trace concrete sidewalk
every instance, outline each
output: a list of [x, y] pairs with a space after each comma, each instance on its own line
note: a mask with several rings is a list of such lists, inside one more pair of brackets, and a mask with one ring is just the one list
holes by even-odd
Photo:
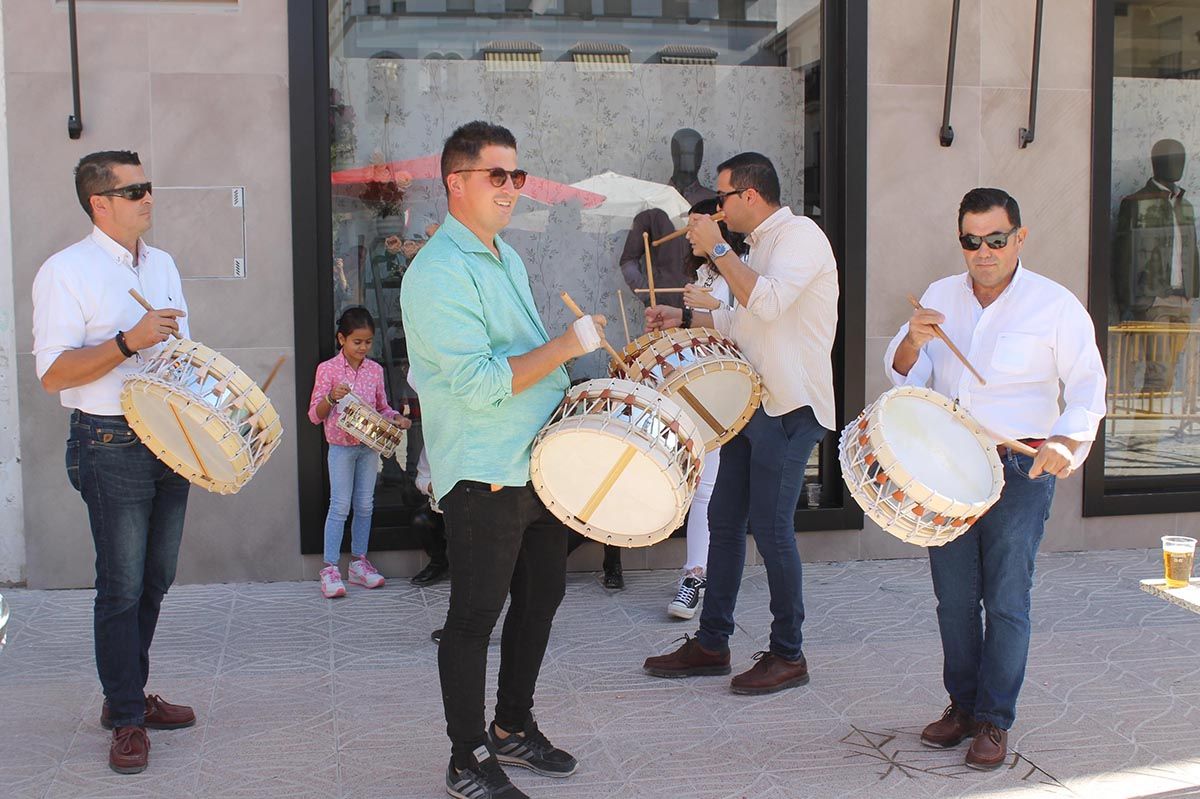
[[[720, 677], [672, 681], [646, 677], [639, 668], [645, 656], [665, 651], [696, 623], [669, 620], [664, 612], [677, 575], [666, 572], [631, 572], [625, 592], [606, 593], [594, 575], [571, 574], [543, 670], [535, 708], [544, 732], [582, 761], [578, 774], [561, 782], [512, 768], [514, 782], [533, 797], [613, 798], [864, 797], [1178, 797], [1200, 793], [1200, 617], [1140, 591], [1137, 580], [1162, 572], [1158, 550], [1043, 555], [1034, 594], [1034, 639], [1008, 765], [992, 773], [975, 772], [961, 765], [965, 748], [940, 752], [920, 747], [917, 733], [947, 704], [940, 682], [941, 660], [927, 562], [906, 560], [806, 565], [806, 651], [813, 677], [810, 685], [765, 697], [734, 696]], [[449, 588], [416, 589], [397, 579], [374, 593], [351, 586], [348, 599], [323, 601], [314, 583], [177, 586], [167, 598], [154, 649], [150, 691], [196, 708], [200, 723], [190, 730], [152, 733], [151, 766], [142, 776], [117, 776], [106, 765], [108, 737], [98, 723], [101, 698], [92, 658], [91, 591], [5, 591], [13, 607], [8, 646], [0, 655], [0, 795], [6, 799], [88, 797], [439, 797], [447, 758], [434, 646], [428, 635], [443, 620]], [[769, 617], [765, 573], [757, 566], [748, 570], [738, 608], [739, 630], [732, 643], [735, 672], [766, 646]], [[498, 648], [493, 644], [490, 665], [493, 692]]]

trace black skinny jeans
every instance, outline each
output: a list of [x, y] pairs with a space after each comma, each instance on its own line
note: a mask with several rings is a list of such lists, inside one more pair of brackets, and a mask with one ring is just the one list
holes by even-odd
[[532, 708], [534, 692], [555, 613], [564, 595], [567, 542], [563, 524], [547, 510], [529, 485], [491, 491], [487, 484], [461, 480], [439, 503], [444, 512], [451, 581], [449, 609], [438, 656], [442, 694], [452, 753], [464, 756], [486, 740], [484, 704], [488, 641], [508, 595], [511, 601], [503, 626], [495, 721], [506, 730], [521, 730]]

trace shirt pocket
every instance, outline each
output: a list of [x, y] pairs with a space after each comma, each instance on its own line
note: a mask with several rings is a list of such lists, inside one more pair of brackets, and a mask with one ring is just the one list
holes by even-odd
[[991, 360], [991, 367], [999, 376], [1011, 378], [1022, 378], [1018, 382], [1041, 379], [1053, 371], [1053, 357], [1047, 342], [1039, 335], [1028, 333], [1005, 332], [998, 335]]

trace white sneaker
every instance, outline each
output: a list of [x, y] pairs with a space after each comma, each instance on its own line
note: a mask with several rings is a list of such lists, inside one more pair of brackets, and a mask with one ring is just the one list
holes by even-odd
[[367, 558], [353, 558], [348, 569], [348, 580], [351, 584], [360, 585], [370, 589], [378, 588], [385, 584], [385, 580]]
[[706, 586], [706, 578], [695, 574], [688, 574], [681, 579], [678, 591], [675, 598], [669, 604], [667, 610], [669, 615], [683, 619], [689, 619], [693, 618], [700, 604], [701, 599]]
[[321, 592], [325, 598], [329, 599], [346, 596], [346, 588], [343, 582], [337, 566], [329, 565], [321, 570], [320, 575]]

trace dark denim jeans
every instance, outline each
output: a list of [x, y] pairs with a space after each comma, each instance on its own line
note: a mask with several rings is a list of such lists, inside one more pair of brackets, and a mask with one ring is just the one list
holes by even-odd
[[448, 614], [438, 654], [439, 670], [448, 733], [454, 754], [464, 755], [485, 741], [484, 696], [489, 638], [509, 595], [511, 601], [502, 630], [495, 720], [506, 730], [519, 730], [532, 710], [534, 693], [554, 615], [565, 593], [567, 541], [564, 525], [547, 510], [530, 486], [505, 487], [495, 493], [484, 483], [460, 481], [439, 503], [444, 513], [450, 568], [451, 587]]
[[162, 601], [174, 579], [190, 483], [172, 471], [139, 441], [122, 416], [94, 416], [77, 410], [72, 413], [66, 452], [66, 468], [71, 485], [80, 492], [87, 506], [96, 554], [94, 621], [95, 660], [114, 726], [141, 725], [144, 715], [144, 690], [149, 676], [149, 653]]
[[[1033, 458], [1011, 452], [1003, 459], [1005, 484], [999, 501], [962, 536], [940, 547], [930, 547], [929, 553], [944, 659], [944, 684], [952, 702], [982, 721], [989, 721], [1004, 730], [1013, 725], [1017, 700], [1024, 676], [1030, 638], [1030, 596], [1037, 552], [1049, 514], [1055, 487], [1055, 477], [1045, 474], [1033, 480], [1027, 475]], [[980, 604], [987, 619], [984, 627]]]
[[748, 528], [766, 567], [773, 619], [770, 636], [770, 652], [791, 661], [801, 657], [804, 610], [802, 595], [802, 565], [795, 537], [794, 518], [804, 480], [804, 470], [813, 448], [827, 432], [816, 420], [811, 408], [806, 406], [778, 417], [770, 416], [760, 407], [740, 433], [721, 448], [720, 466], [709, 507], [710, 538], [707, 569], [707, 585], [698, 634], [699, 643], [707, 650], [724, 651], [734, 630], [734, 610], [745, 564]]

